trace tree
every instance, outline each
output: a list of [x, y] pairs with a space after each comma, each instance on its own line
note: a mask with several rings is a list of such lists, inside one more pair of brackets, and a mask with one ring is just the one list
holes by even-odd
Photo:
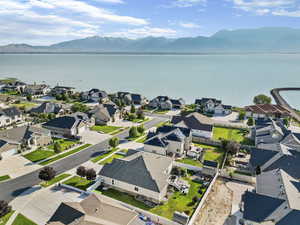
[[76, 103], [72, 105], [71, 110], [74, 112], [87, 112], [89, 109], [87, 106], [81, 103]]
[[62, 148], [60, 143], [59, 142], [55, 142], [54, 145], [54, 152], [57, 154], [61, 152], [62, 152]]
[[39, 176], [39, 180], [40, 179], [47, 182], [54, 178], [56, 175], [56, 171], [51, 167], [44, 167], [39, 173], [38, 178]]
[[48, 117], [48, 120], [51, 120], [55, 118], [56, 117], [54, 113], [49, 113], [47, 117]]
[[226, 147], [226, 151], [233, 155], [235, 155], [239, 152], [241, 145], [238, 143], [234, 141], [231, 141], [227, 143]]
[[256, 96], [255, 96], [253, 100], [254, 104], [270, 104], [272, 101], [273, 100], [269, 97], [263, 94], [261, 94]]
[[86, 175], [87, 170], [86, 169], [84, 166], [79, 166], [77, 169], [76, 174], [81, 177], [85, 177]]
[[0, 218], [6, 215], [11, 212], [12, 209], [11, 206], [9, 206], [7, 202], [2, 200], [0, 202]]
[[130, 113], [134, 114], [136, 111], [136, 109], [133, 103], [131, 106]]
[[226, 149], [227, 147], [227, 143], [228, 145], [229, 141], [225, 139], [221, 139], [221, 147], [222, 149]]
[[249, 126], [253, 126], [254, 124], [254, 119], [251, 117], [250, 117], [247, 122], [248, 127]]
[[284, 118], [283, 121], [284, 125], [287, 127], [289, 127], [290, 122], [288, 118]]
[[32, 95], [30, 94], [29, 93], [26, 97], [27, 101], [32, 101]]
[[240, 111], [239, 114], [238, 119], [240, 120], [244, 120], [245, 118], [246, 113], [244, 111]]
[[112, 137], [109, 141], [109, 143], [110, 147], [115, 148], [119, 145], [119, 138], [115, 137], [113, 139]]
[[86, 172], [86, 179], [89, 180], [95, 180], [97, 175], [96, 176], [96, 171], [93, 169], [88, 169]]
[[132, 138], [138, 137], [139, 135], [139, 131], [138, 133], [137, 127], [134, 126], [130, 128], [129, 132], [129, 136]]
[[145, 127], [142, 125], [141, 125], [137, 127], [137, 130], [139, 134], [143, 134], [145, 131]]
[[143, 111], [142, 110], [138, 110], [136, 114], [137, 114], [137, 118], [143, 120], [145, 119], [145, 116]]

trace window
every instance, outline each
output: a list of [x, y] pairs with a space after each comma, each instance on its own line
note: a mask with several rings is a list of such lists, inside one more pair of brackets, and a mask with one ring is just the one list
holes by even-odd
[[135, 187], [134, 189], [137, 193], [139, 191], [138, 187]]
[[115, 183], [114, 179], [113, 181], [112, 179], [112, 185], [116, 184]]

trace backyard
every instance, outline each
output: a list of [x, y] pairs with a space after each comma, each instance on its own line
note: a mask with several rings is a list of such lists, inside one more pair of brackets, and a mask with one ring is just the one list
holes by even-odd
[[246, 137], [248, 133], [248, 131], [247, 130], [231, 128], [218, 127], [214, 127], [213, 130], [213, 139], [216, 140], [222, 140], [220, 139], [230, 140], [238, 142], [242, 144], [253, 145], [253, 143]]
[[115, 132], [123, 127], [111, 126], [106, 126], [102, 125], [104, 126], [94, 125], [96, 126], [91, 127], [91, 130], [96, 131], [102, 133], [110, 134], [109, 133]]
[[91, 186], [94, 182], [95, 181], [89, 180], [88, 180], [84, 178], [77, 176], [75, 176], [71, 178], [64, 182], [62, 183], [68, 185], [70, 185], [71, 186], [85, 191], [87, 188]]

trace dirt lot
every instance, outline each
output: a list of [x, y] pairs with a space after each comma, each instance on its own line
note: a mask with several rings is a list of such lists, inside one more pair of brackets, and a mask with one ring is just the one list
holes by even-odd
[[222, 178], [218, 178], [218, 179], [212, 189], [204, 205], [199, 214], [199, 216], [194, 225], [230, 225], [229, 220], [228, 222], [228, 218], [229, 214], [230, 216], [233, 197], [233, 193], [225, 184], [225, 182]]

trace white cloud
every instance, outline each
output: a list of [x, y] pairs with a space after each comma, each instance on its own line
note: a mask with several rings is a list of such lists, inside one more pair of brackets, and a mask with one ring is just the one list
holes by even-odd
[[125, 2], [122, 0], [94, 0], [92, 1], [107, 3], [118, 4], [122, 4]]
[[187, 23], [183, 22], [180, 22], [179, 25], [184, 28], [187, 28], [194, 29], [202, 27], [198, 24], [197, 24], [190, 22], [185, 22]]
[[280, 10], [272, 12], [273, 15], [280, 16], [295, 17], [300, 17], [300, 10], [290, 11], [288, 11], [283, 9], [281, 10]]
[[183, 8], [192, 7], [198, 5], [205, 5], [207, 1], [208, 0], [171, 0], [173, 1], [169, 4], [164, 6], [167, 7], [176, 7]]
[[53, 5], [48, 3], [37, 0], [29, 0], [29, 4], [34, 7], [37, 7], [49, 9], [53, 9], [54, 7]]

